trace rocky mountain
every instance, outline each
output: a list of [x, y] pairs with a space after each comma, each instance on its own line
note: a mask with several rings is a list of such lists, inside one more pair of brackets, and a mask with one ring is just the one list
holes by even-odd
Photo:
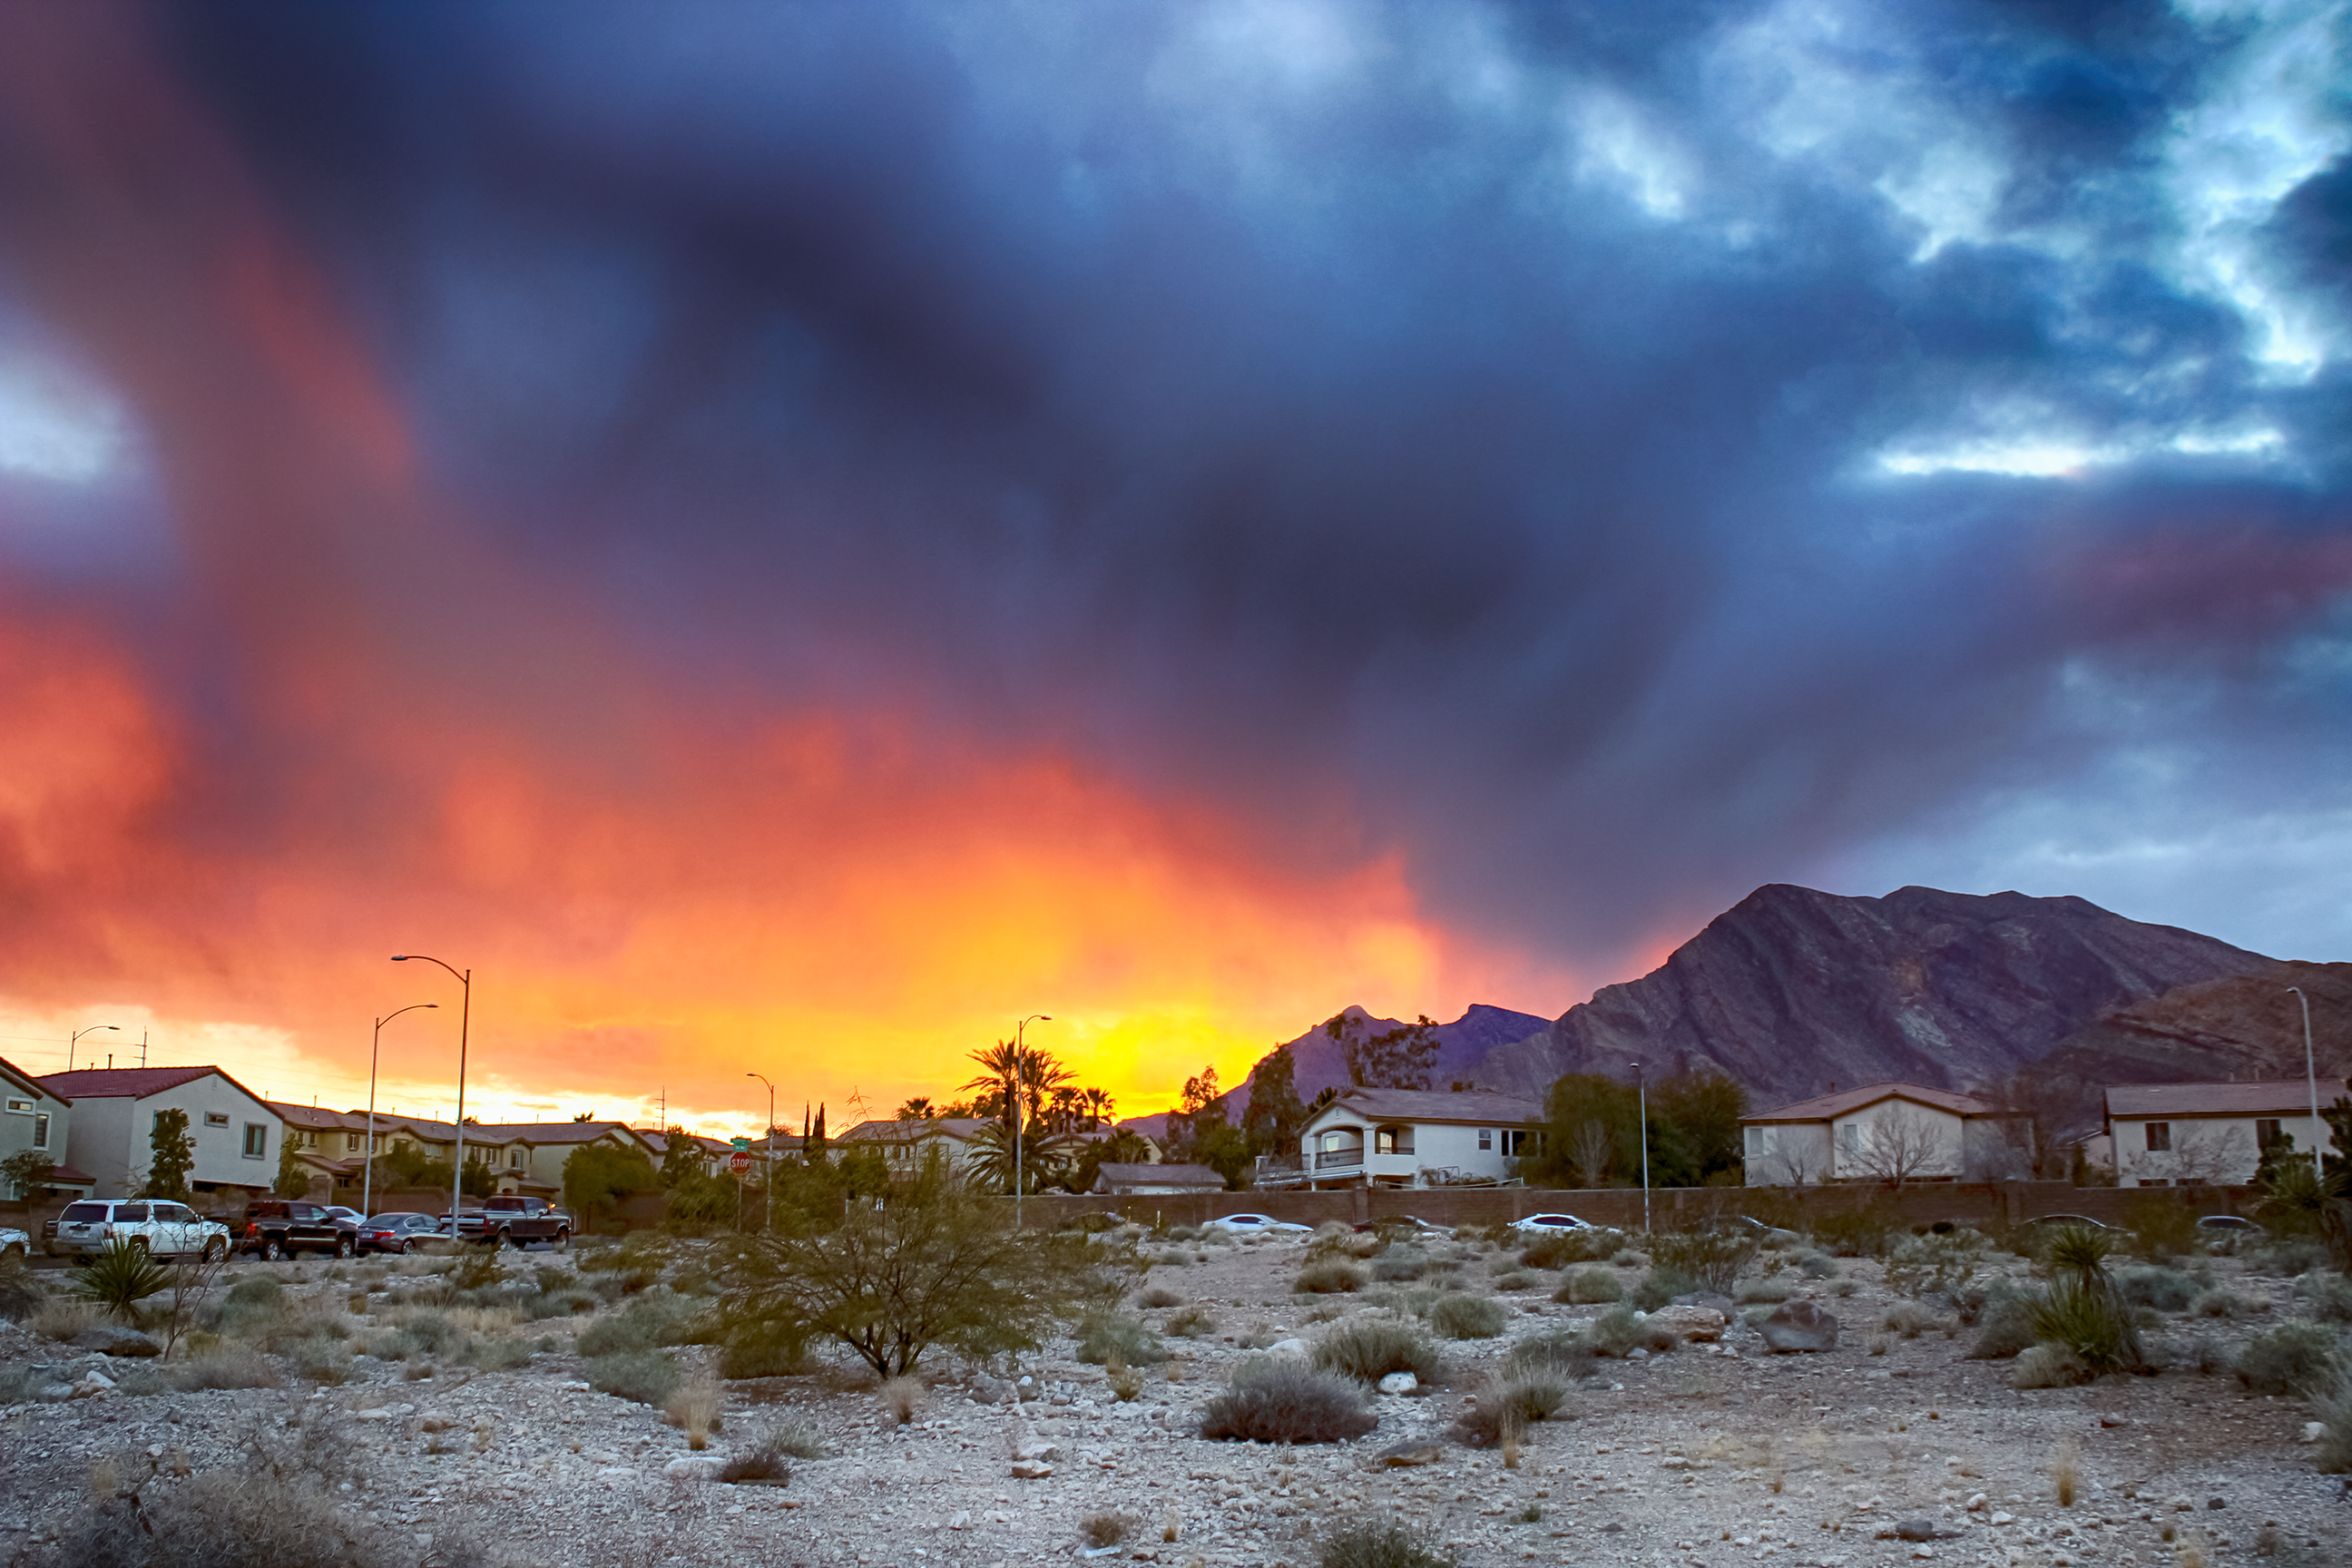
[[2342, 1078], [2352, 1072], [2352, 963], [2279, 962], [2243, 973], [2189, 985], [2108, 1010], [2063, 1040], [2039, 1066], [2051, 1075], [2093, 1083], [2183, 1081], [2303, 1078], [2305, 1068], [2302, 1010], [2288, 987], [2302, 986], [2311, 1004], [2313, 1053], [2318, 1076]]
[[2263, 970], [2275, 962], [2192, 931], [2130, 921], [2077, 898], [2033, 898], [2012, 892], [1977, 897], [1909, 886], [1882, 898], [1849, 898], [1789, 885], [1766, 885], [1717, 918], [1645, 977], [1603, 989], [1531, 1037], [1492, 1052], [1474, 1071], [1481, 1089], [1537, 1095], [1567, 1071], [1623, 1072], [1637, 1060], [1655, 1075], [1709, 1063], [1748, 1088], [1758, 1106], [1777, 1105], [1844, 1087], [1896, 1079], [1958, 1089], [2000, 1079], [2047, 1056], [2087, 1026], [2170, 992]]

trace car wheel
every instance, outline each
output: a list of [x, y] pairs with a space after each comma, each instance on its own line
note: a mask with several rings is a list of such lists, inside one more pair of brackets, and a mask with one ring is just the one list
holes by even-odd
[[411, 1249], [413, 1243], [408, 1239], [404, 1237], [391, 1245], [390, 1250], [405, 1256]]
[[151, 1249], [149, 1238], [142, 1237], [132, 1237], [129, 1244], [131, 1248], [142, 1256], [148, 1255]]
[[218, 1263], [225, 1257], [226, 1250], [226, 1242], [221, 1238], [216, 1237], [207, 1240], [204, 1246], [201, 1256], [203, 1261], [207, 1264]]
[[571, 1237], [568, 1229], [559, 1229], [553, 1240], [553, 1246], [557, 1251], [568, 1251]]
[[354, 1250], [352, 1238], [346, 1235], [339, 1235], [336, 1240], [333, 1252], [334, 1258], [338, 1259], [348, 1259], [352, 1256]]
[[277, 1262], [285, 1260], [289, 1257], [289, 1250], [281, 1239], [272, 1237], [265, 1237], [260, 1246], [260, 1257], [266, 1262]]
[[509, 1250], [517, 1249], [517, 1243], [510, 1228], [502, 1227], [498, 1233], [495, 1245], [500, 1248]]
[[24, 1261], [27, 1256], [27, 1247], [21, 1244], [10, 1244], [0, 1256], [20, 1262]]

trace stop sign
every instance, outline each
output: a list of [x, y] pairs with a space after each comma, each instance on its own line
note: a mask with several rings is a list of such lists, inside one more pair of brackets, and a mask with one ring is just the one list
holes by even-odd
[[747, 1152], [738, 1151], [730, 1156], [729, 1166], [731, 1173], [738, 1175], [747, 1173], [753, 1163], [752, 1155]]

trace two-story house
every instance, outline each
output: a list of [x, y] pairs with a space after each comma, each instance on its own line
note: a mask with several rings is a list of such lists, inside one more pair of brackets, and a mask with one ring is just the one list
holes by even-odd
[[0, 1058], [0, 1161], [27, 1152], [48, 1160], [52, 1169], [33, 1189], [21, 1192], [0, 1181], [0, 1198], [32, 1202], [48, 1196], [88, 1196], [94, 1184], [90, 1175], [68, 1164], [67, 1152], [72, 1107], [70, 1100], [46, 1087], [42, 1080]]
[[1535, 1101], [1475, 1090], [1453, 1092], [1350, 1087], [1311, 1116], [1300, 1134], [1302, 1169], [1307, 1187], [1319, 1189], [1370, 1185], [1415, 1187], [1500, 1182], [1516, 1177], [1518, 1159], [1534, 1152], [1543, 1116]]
[[1741, 1118], [1746, 1182], [1751, 1185], [1801, 1185], [1822, 1181], [1877, 1181], [1897, 1185], [1915, 1181], [1991, 1180], [2023, 1174], [2032, 1152], [2017, 1142], [2031, 1133], [2028, 1121], [1980, 1096], [1892, 1081], [1826, 1095]]
[[168, 1110], [185, 1111], [194, 1152], [190, 1184], [202, 1209], [267, 1194], [277, 1174], [282, 1121], [269, 1105], [216, 1066], [196, 1066], [77, 1069], [41, 1078], [41, 1088], [73, 1105], [64, 1163], [90, 1174], [95, 1197], [124, 1197], [137, 1193], [147, 1182], [156, 1120]]
[[[2242, 1184], [2253, 1180], [2264, 1145], [2285, 1136], [2298, 1153], [2333, 1152], [2331, 1129], [2311, 1115], [2313, 1090], [2308, 1079], [2237, 1082], [2114, 1086], [2105, 1091], [2105, 1112], [2118, 1185], [2131, 1187], [2195, 1184]], [[2317, 1080], [2317, 1101], [2322, 1113], [2348, 1090], [2347, 1079], [2325, 1077]]]

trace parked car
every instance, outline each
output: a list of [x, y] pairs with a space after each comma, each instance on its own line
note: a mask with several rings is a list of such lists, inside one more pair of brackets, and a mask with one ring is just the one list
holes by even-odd
[[363, 1222], [367, 1217], [358, 1210], [345, 1205], [331, 1205], [324, 1206], [325, 1212], [331, 1216], [341, 1219], [346, 1219], [356, 1225]]
[[2022, 1222], [2023, 1226], [2040, 1228], [2077, 1227], [2095, 1230], [2107, 1230], [2116, 1228], [2088, 1216], [2074, 1214], [2053, 1214], [2032, 1217]]
[[419, 1242], [436, 1239], [442, 1234], [438, 1216], [415, 1212], [388, 1212], [362, 1221], [355, 1234], [355, 1245], [362, 1252], [405, 1253]]
[[1439, 1226], [1412, 1215], [1387, 1215], [1376, 1220], [1361, 1223], [1353, 1227], [1356, 1231], [1369, 1233], [1388, 1229], [1401, 1230], [1414, 1237], [1450, 1237], [1454, 1233], [1452, 1227]]
[[0, 1227], [0, 1257], [22, 1261], [29, 1256], [31, 1240], [27, 1232], [11, 1227]]
[[[503, 1194], [486, 1199], [480, 1208], [460, 1211], [457, 1234], [460, 1240], [519, 1247], [533, 1242], [549, 1242], [560, 1250], [568, 1247], [573, 1225], [570, 1215], [540, 1197]], [[446, 1215], [439, 1224], [442, 1235], [450, 1234]]]
[[1245, 1235], [1311, 1235], [1312, 1227], [1296, 1223], [1280, 1221], [1264, 1214], [1238, 1213], [1206, 1221], [1206, 1226]]
[[229, 1245], [228, 1228], [174, 1201], [137, 1199], [133, 1200], [78, 1200], [58, 1215], [57, 1236], [46, 1247], [50, 1255], [87, 1258], [103, 1250], [110, 1241], [120, 1239], [160, 1258], [201, 1257], [210, 1260], [226, 1255]]
[[1597, 1228], [1578, 1216], [1562, 1213], [1548, 1213], [1530, 1215], [1511, 1222], [1510, 1228], [1528, 1236], [1538, 1236], [1580, 1229]]
[[2237, 1215], [2215, 1215], [2200, 1217], [2196, 1223], [2197, 1228], [2210, 1239], [2217, 1239], [2225, 1236], [2244, 1239], [2267, 1234], [2265, 1227], [2251, 1220]]
[[357, 1224], [330, 1214], [326, 1206], [299, 1200], [258, 1200], [247, 1205], [240, 1228], [239, 1251], [256, 1253], [268, 1261], [284, 1258], [303, 1251], [323, 1251], [339, 1258], [351, 1258], [356, 1249]]

